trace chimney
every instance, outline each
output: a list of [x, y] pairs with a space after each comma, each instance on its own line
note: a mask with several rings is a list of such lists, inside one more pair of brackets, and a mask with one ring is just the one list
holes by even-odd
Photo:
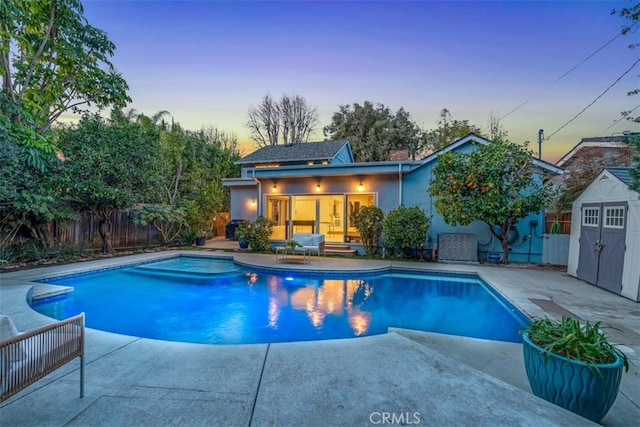
[[394, 149], [390, 149], [390, 160], [393, 161], [408, 160], [409, 158], [409, 154], [408, 149], [404, 148], [398, 148]]

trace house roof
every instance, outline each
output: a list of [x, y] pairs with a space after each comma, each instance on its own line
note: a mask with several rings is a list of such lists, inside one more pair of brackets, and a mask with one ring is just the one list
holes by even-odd
[[[480, 143], [478, 144], [487, 145], [492, 142], [472, 132], [450, 144], [440, 150], [433, 153], [421, 160], [424, 164], [428, 163], [442, 154], [455, 149], [469, 142]], [[540, 159], [534, 158], [532, 163], [536, 166], [556, 174], [564, 174], [564, 169]]]
[[631, 168], [629, 167], [609, 167], [604, 170], [606, 170], [624, 183], [628, 186], [632, 185], [631, 184], [632, 178], [629, 172], [630, 172]]
[[[628, 147], [624, 141], [627, 135], [622, 135], [618, 136], [596, 137], [590, 137], [584, 138], [556, 162], [556, 166], [562, 166], [572, 158], [580, 151], [586, 149], [600, 148], [611, 149], [619, 149]], [[629, 133], [629, 135], [635, 135], [635, 133]]]
[[[309, 161], [332, 160], [349, 141], [343, 140], [332, 140], [326, 141], [265, 146], [239, 160], [235, 163], [242, 165], [247, 164], [276, 163], [287, 163]], [[350, 147], [348, 149], [350, 153]]]

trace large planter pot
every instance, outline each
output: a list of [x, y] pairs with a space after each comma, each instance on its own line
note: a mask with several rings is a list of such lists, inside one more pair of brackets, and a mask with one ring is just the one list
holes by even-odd
[[615, 363], [597, 365], [600, 374], [593, 368], [589, 369], [586, 363], [570, 359], [551, 353], [548, 358], [543, 349], [531, 341], [528, 333], [523, 333], [523, 351], [525, 368], [533, 393], [537, 396], [593, 421], [597, 423], [605, 416], [613, 404], [617, 396], [620, 384], [623, 366], [623, 360], [617, 354]]
[[197, 237], [195, 240], [196, 245], [199, 246], [204, 246], [206, 243], [206, 238], [202, 237]]
[[247, 249], [249, 246], [249, 241], [245, 238], [240, 237], [238, 241], [239, 241], [239, 247], [242, 249]]

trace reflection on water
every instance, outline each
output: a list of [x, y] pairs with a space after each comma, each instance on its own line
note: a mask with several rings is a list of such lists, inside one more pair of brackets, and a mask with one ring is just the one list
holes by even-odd
[[287, 280], [283, 282], [276, 277], [270, 276], [267, 283], [269, 298], [269, 328], [278, 329], [278, 315], [287, 304], [294, 310], [304, 311], [311, 325], [315, 328], [321, 328], [328, 316], [342, 317], [346, 314], [350, 326], [356, 336], [364, 334], [368, 331], [371, 319], [371, 313], [359, 309], [374, 292], [373, 286], [363, 280], [344, 280], [334, 279], [321, 281], [319, 285], [310, 280], [305, 284], [291, 284], [297, 286], [289, 291], [286, 290]]

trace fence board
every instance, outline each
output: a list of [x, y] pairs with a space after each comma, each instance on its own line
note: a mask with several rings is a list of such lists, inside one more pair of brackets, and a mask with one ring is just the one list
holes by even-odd
[[[93, 249], [100, 249], [102, 240], [99, 234], [99, 223], [93, 215], [85, 212], [80, 214], [80, 219], [76, 221], [55, 222], [51, 224], [53, 234], [55, 239], [58, 244], [84, 246]], [[112, 230], [110, 238], [111, 248], [118, 249], [149, 246], [156, 242], [158, 233], [156, 229], [151, 225], [147, 226], [138, 225], [131, 223], [131, 215], [129, 211], [117, 211], [113, 214], [112, 223]]]
[[569, 246], [570, 238], [570, 234], [544, 234], [543, 238], [542, 261], [543, 264], [561, 265], [568, 265]]
[[570, 234], [571, 230], [572, 212], [566, 212], [559, 215], [547, 215], [545, 219], [545, 233], [550, 233], [550, 230], [553, 223], [556, 222], [560, 223], [561, 227], [561, 234]]

